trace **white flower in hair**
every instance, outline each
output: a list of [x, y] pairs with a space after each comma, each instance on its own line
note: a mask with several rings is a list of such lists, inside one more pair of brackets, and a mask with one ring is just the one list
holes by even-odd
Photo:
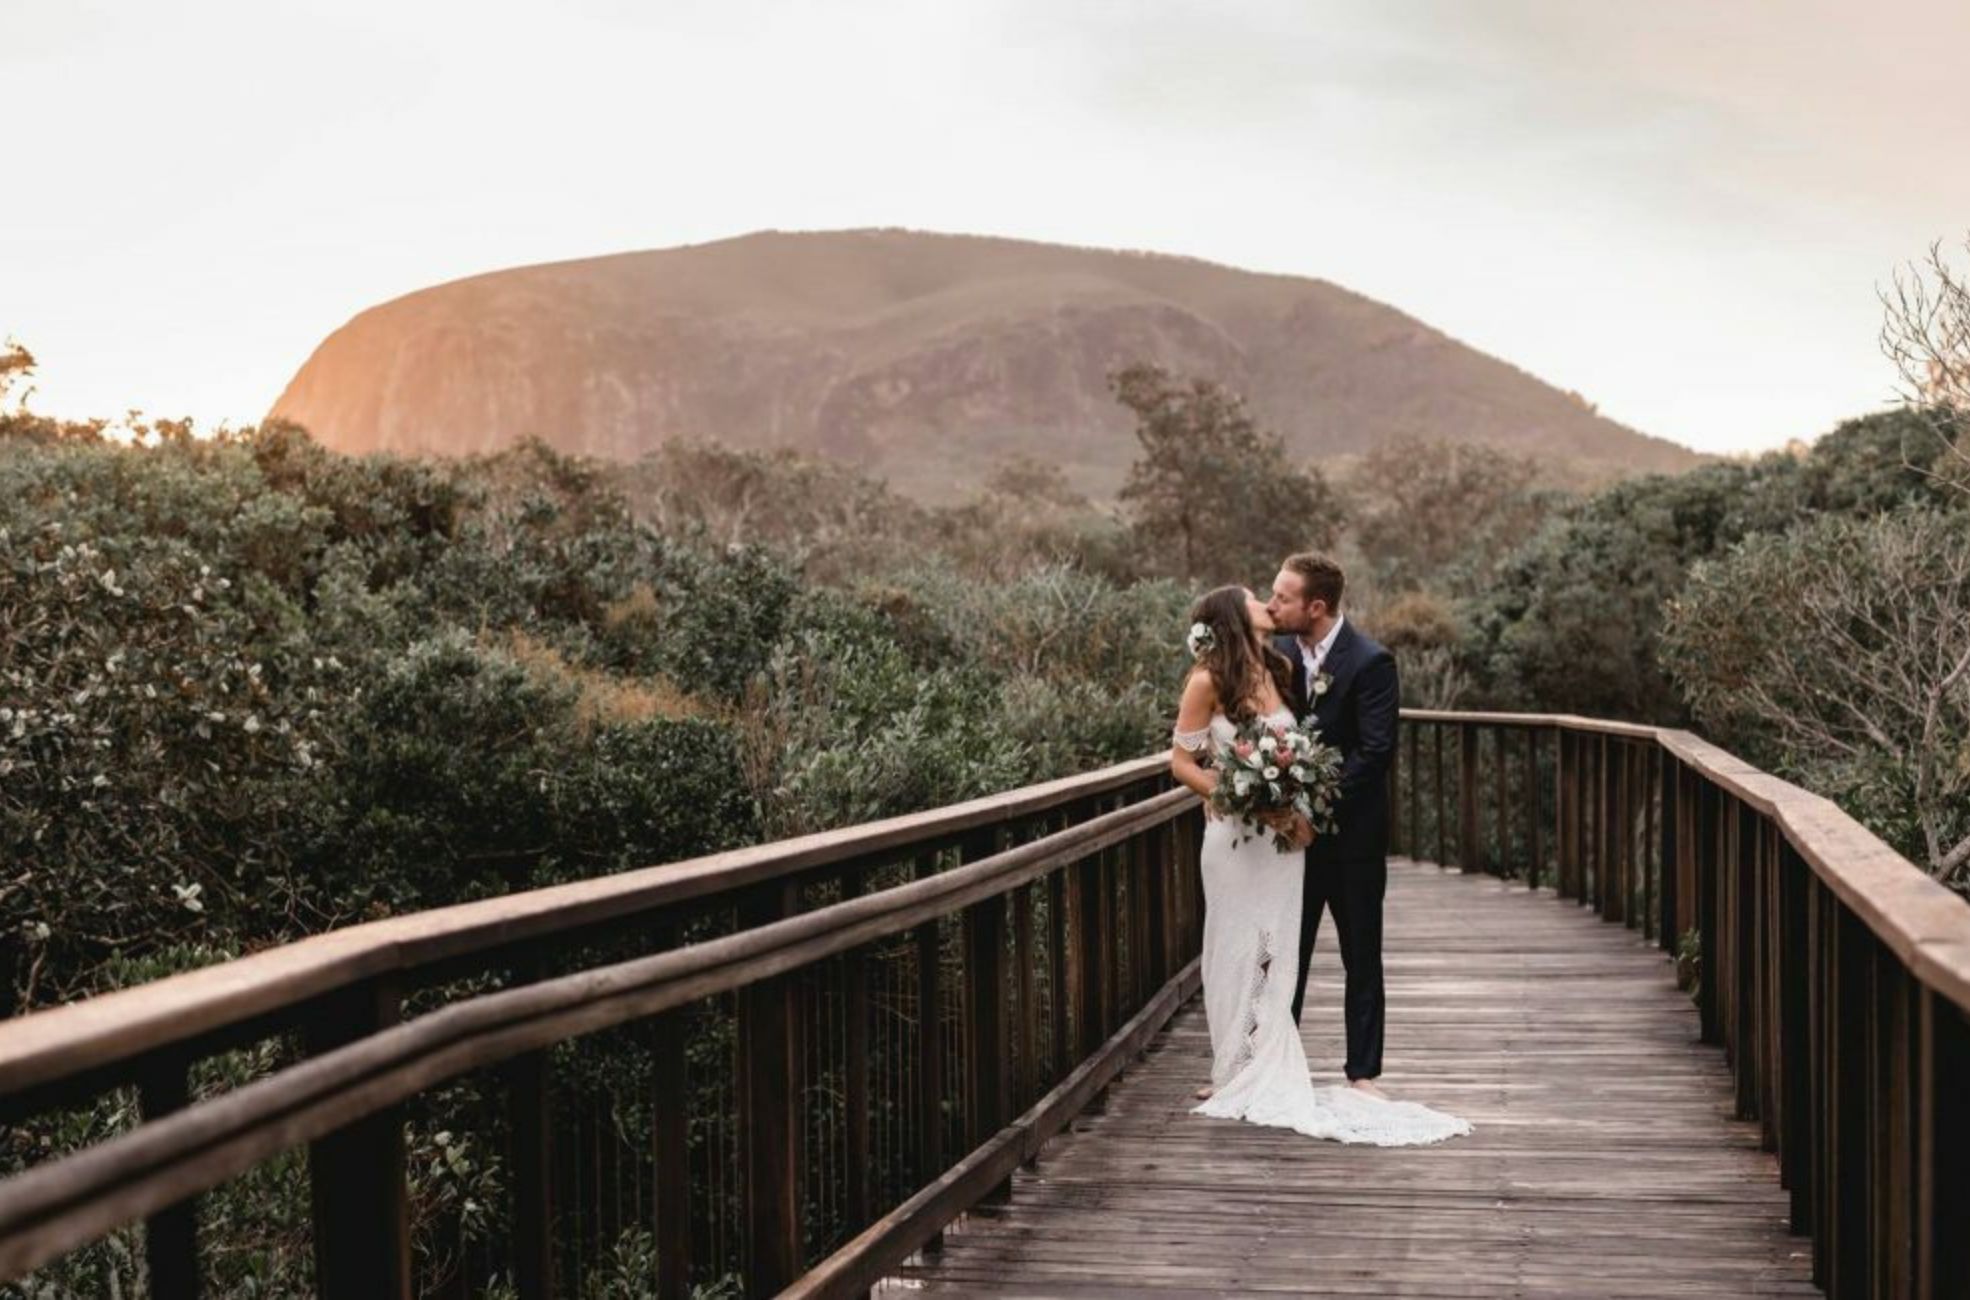
[[1215, 647], [1215, 637], [1211, 628], [1202, 621], [1191, 624], [1186, 640], [1186, 644], [1193, 658], [1200, 658]]

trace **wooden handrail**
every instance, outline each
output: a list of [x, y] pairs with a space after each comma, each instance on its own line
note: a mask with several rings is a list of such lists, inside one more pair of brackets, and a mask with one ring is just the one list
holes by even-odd
[[703, 943], [476, 997], [394, 1026], [0, 1184], [0, 1277], [15, 1277], [89, 1240], [237, 1175], [278, 1152], [323, 1135], [478, 1067], [751, 984], [964, 909], [1180, 816], [1198, 803], [1188, 790], [1172, 790], [1052, 835], [941, 874]]
[[981, 826], [1033, 815], [1139, 783], [1167, 770], [1167, 756], [1154, 756], [1083, 774], [919, 813], [668, 864], [414, 913], [334, 930], [238, 959], [0, 1022], [0, 1098], [88, 1070], [102, 1070], [381, 976], [404, 973], [657, 910], [684, 902], [957, 836]]
[[1762, 771], [1688, 731], [1562, 715], [1403, 710], [1402, 719], [1413, 723], [1542, 729], [1652, 741], [1688, 767], [1770, 818], [1818, 875], [1919, 978], [1958, 1007], [1970, 1013], [1970, 906], [1913, 864], [1830, 800]]
[[[550, 1291], [547, 1048], [597, 1031], [719, 1005], [739, 1044], [732, 1083], [742, 1144], [747, 1286], [756, 1293], [795, 1283], [803, 1264], [798, 1045], [817, 1029], [800, 982], [836, 967], [847, 1035], [840, 1052], [848, 1160], [868, 1159], [871, 1098], [913, 1118], [912, 1178], [872, 1201], [865, 1174], [848, 1176], [846, 1242], [797, 1285], [802, 1295], [856, 1294], [1003, 1180], [1098, 1089], [1196, 987], [1202, 899], [1197, 877], [1195, 796], [1169, 785], [1163, 756], [885, 822], [376, 922], [0, 1025], [0, 1105], [53, 1109], [113, 1083], [139, 1083], [144, 1120], [136, 1129], [0, 1182], [0, 1280], [141, 1218], [155, 1286], [194, 1291], [199, 1250], [189, 1198], [300, 1143], [311, 1143], [317, 1288], [331, 1297], [404, 1294], [403, 1132], [406, 1102], [465, 1072], [500, 1067], [516, 1151], [514, 1273], [523, 1296]], [[1970, 1287], [1970, 1245], [1949, 1235], [1950, 1216], [1970, 1206], [1970, 1171], [1937, 1155], [1970, 1146], [1970, 909], [1834, 805], [1683, 731], [1560, 715], [1405, 710], [1388, 810], [1398, 845], [1417, 857], [1541, 881], [1546, 852], [1558, 891], [1674, 949], [1685, 935], [1701, 935], [1703, 1034], [1730, 1052], [1741, 1114], [1762, 1119], [1794, 1193], [1794, 1224], [1815, 1234], [1816, 1267], [1834, 1295], [1860, 1294], [1869, 1278], [1911, 1295], [1945, 1296]], [[682, 1065], [656, 1080], [673, 1105], [656, 1124], [662, 1295], [687, 1292], [690, 1248]], [[473, 972], [505, 980], [510, 962], [629, 927], [640, 955], [558, 975], [546, 964], [398, 1024], [404, 990]], [[870, 969], [912, 970], [911, 1082], [903, 1095], [870, 1093]], [[305, 1029], [307, 1057], [223, 1095], [192, 1101], [186, 1068], [234, 1036]], [[678, 946], [679, 928], [710, 909], [738, 931]]]

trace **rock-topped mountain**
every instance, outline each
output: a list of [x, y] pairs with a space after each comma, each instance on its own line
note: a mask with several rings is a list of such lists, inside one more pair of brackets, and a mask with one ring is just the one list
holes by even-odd
[[433, 287], [364, 311], [325, 340], [289, 384], [270, 414], [302, 422], [331, 447], [457, 455], [495, 450], [531, 433], [566, 451], [630, 460], [670, 437], [707, 438], [742, 447], [788, 447], [849, 460], [924, 498], [950, 498], [1000, 460], [1027, 454], [1060, 464], [1083, 488], [1104, 496], [1118, 486], [1136, 451], [1129, 418], [1108, 393], [1107, 374], [1130, 361], [1149, 360], [1243, 391], [1258, 417], [1307, 458], [1359, 452], [1397, 434], [1479, 441], [1564, 463], [1566, 473], [1598, 475], [1688, 467], [1696, 454], [1602, 418], [1583, 402], [1392, 309], [1320, 280], [1246, 272], [1192, 259], [963, 236], [875, 230], [808, 234], [762, 233], [717, 243], [510, 269]]

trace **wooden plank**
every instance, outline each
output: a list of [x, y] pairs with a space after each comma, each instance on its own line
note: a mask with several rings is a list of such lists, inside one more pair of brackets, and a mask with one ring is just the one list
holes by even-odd
[[[1395, 1150], [1325, 1144], [1283, 1131], [1189, 1115], [1211, 1053], [1200, 1006], [1191, 1003], [1152, 1044], [1145, 1059], [1013, 1178], [1011, 1199], [943, 1226], [942, 1250], [894, 1265], [888, 1281], [854, 1277], [879, 1295], [1168, 1296], [1251, 1294], [1362, 1296], [1812, 1296], [1810, 1246], [1788, 1231], [1788, 1199], [1755, 1125], [1730, 1119], [1730, 1077], [1717, 1051], [1694, 1043], [1695, 1014], [1654, 949], [1591, 915], [1514, 882], [1394, 861], [1387, 900], [1390, 1091], [1471, 1117], [1477, 1133], [1441, 1146]], [[1303, 1035], [1318, 1083], [1336, 1081], [1344, 1052], [1339, 959], [1329, 945], [1316, 950]]]
[[858, 1296], [965, 1210], [985, 1197], [1021, 1164], [1029, 1161], [1109, 1084], [1200, 987], [1199, 965], [1194, 959], [1100, 1048], [1033, 1107], [934, 1182], [821, 1263], [785, 1293], [792, 1299]]

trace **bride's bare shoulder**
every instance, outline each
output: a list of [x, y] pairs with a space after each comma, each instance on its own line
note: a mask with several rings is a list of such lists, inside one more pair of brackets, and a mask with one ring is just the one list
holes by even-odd
[[1214, 710], [1219, 702], [1215, 682], [1210, 672], [1200, 665], [1192, 668], [1185, 679], [1181, 700], [1181, 708], [1187, 712], [1194, 709]]

